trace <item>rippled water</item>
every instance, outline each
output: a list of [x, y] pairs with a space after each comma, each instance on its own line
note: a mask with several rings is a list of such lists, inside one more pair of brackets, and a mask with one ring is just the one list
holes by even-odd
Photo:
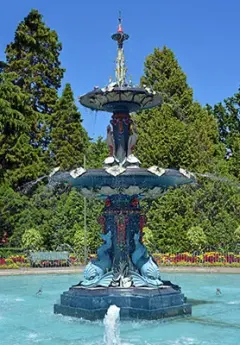
[[[185, 295], [191, 298], [207, 301], [210, 303], [193, 306], [193, 316], [178, 320], [162, 321], [120, 322], [120, 333], [121, 345], [240, 345], [240, 275], [210, 274], [163, 274], [163, 278], [181, 285]], [[104, 344], [104, 322], [89, 322], [53, 314], [53, 304], [58, 300], [62, 291], [67, 290], [70, 285], [78, 283], [79, 275], [40, 275], [33, 276], [0, 277], [0, 345], [27, 345], [31, 344], [48, 345], [99, 345]], [[223, 296], [215, 296], [216, 287], [220, 288]], [[35, 296], [40, 287], [44, 290], [41, 296]]]

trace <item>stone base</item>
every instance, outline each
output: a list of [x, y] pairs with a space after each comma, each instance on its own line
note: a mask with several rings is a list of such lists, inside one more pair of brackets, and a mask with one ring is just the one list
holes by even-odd
[[75, 286], [62, 294], [60, 304], [54, 304], [54, 313], [91, 320], [103, 319], [110, 305], [115, 305], [120, 307], [120, 319], [124, 320], [133, 319], [149, 319], [147, 320], [159, 319], [178, 316], [182, 316], [191, 314], [192, 310], [191, 304], [185, 303], [185, 298], [181, 291], [177, 291], [169, 286], [157, 289], [155, 288], [147, 288], [143, 287], [139, 288], [111, 288], [84, 288], [80, 286]]

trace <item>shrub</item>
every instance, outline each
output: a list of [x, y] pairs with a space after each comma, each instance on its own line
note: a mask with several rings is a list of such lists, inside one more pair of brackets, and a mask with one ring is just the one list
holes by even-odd
[[33, 250], [37, 251], [41, 249], [43, 245], [43, 239], [39, 231], [33, 228], [25, 231], [22, 237], [22, 244], [24, 248], [24, 249]]

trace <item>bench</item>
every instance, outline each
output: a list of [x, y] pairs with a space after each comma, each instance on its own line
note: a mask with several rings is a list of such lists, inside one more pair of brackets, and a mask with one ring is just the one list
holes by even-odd
[[69, 256], [69, 252], [65, 251], [53, 252], [48, 252], [43, 251], [39, 252], [31, 252], [29, 253], [29, 257], [30, 263], [32, 267], [64, 267], [69, 266], [71, 262]]

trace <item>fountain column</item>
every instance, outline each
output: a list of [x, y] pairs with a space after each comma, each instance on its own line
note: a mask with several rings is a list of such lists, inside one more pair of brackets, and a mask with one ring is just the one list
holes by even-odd
[[127, 269], [134, 270], [134, 268], [131, 259], [131, 255], [135, 249], [134, 238], [134, 234], [140, 232], [140, 237], [142, 237], [142, 229], [144, 225], [145, 217], [141, 213], [141, 208], [137, 196], [115, 195], [107, 198], [100, 222], [104, 224], [103, 229], [106, 234], [110, 230], [112, 234], [112, 255], [113, 271], [117, 272], [123, 266]]
[[130, 127], [132, 121], [130, 117], [129, 113], [119, 112], [117, 112], [112, 115], [112, 118], [111, 123], [113, 127], [113, 133], [115, 148], [115, 157], [120, 165], [123, 164], [127, 156], [128, 146]]

